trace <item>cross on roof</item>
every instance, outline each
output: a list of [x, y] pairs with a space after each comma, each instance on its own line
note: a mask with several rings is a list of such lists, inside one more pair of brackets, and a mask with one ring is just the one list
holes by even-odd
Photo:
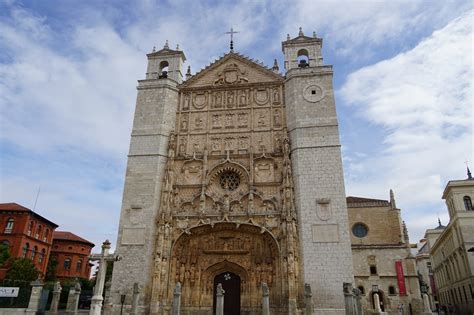
[[229, 32], [225, 32], [225, 34], [230, 34], [230, 51], [233, 52], [233, 34], [239, 33], [238, 31], [234, 31], [232, 27], [231, 28]]

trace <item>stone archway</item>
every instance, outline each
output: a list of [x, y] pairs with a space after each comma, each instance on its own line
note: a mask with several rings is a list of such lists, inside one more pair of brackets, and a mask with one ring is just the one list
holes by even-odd
[[283, 277], [281, 272], [279, 247], [273, 236], [267, 232], [262, 231], [261, 227], [246, 223], [219, 222], [212, 225], [208, 224], [199, 226], [191, 229], [189, 234], [184, 234], [179, 237], [174, 246], [172, 252], [170, 273], [171, 287], [177, 282], [182, 282], [182, 295], [181, 302], [183, 311], [190, 310], [213, 311], [215, 278], [226, 273], [230, 273], [238, 277], [240, 281], [240, 305], [242, 311], [255, 311], [261, 308], [261, 283], [265, 282], [270, 286], [271, 298], [274, 302], [282, 300], [281, 290]]

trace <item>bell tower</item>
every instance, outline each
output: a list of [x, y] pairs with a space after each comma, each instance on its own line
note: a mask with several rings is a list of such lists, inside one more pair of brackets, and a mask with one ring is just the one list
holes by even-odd
[[295, 198], [299, 227], [299, 233], [301, 253], [302, 275], [304, 282], [310, 284], [313, 292], [318, 292], [317, 296], [313, 295], [314, 314], [345, 314], [343, 283], [353, 283], [353, 270], [347, 211], [337, 117], [332, 83], [333, 71], [332, 66], [322, 64], [322, 41], [314, 32], [312, 37], [305, 36], [301, 27], [298, 36], [292, 40], [288, 34], [287, 40], [282, 43], [286, 69], [285, 92], [287, 126], [291, 142], [291, 157], [295, 190]]
[[[156, 222], [158, 215], [166, 163], [170, 154], [168, 148], [176, 120], [176, 111], [179, 97], [178, 86], [182, 81], [181, 67], [186, 58], [181, 50], [171, 50], [166, 42], [164, 49], [147, 54], [148, 60], [146, 79], [138, 81], [136, 106], [128, 158], [117, 242], [116, 254], [123, 259], [119, 263], [115, 264], [112, 278], [111, 301], [114, 306], [112, 313], [116, 314], [120, 312], [120, 303], [131, 304], [131, 290], [136, 282], [142, 292], [140, 301], [139, 314], [148, 313], [149, 303], [146, 299], [151, 293], [151, 285], [150, 276], [153, 272], [155, 237], [157, 230]], [[126, 296], [125, 300], [121, 302], [121, 296]]]

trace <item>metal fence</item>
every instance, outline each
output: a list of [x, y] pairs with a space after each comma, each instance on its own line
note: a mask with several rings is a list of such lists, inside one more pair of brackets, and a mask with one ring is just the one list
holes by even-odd
[[8, 287], [19, 288], [18, 295], [17, 297], [0, 297], [0, 308], [27, 308], [28, 306], [32, 288], [31, 287], [30, 282], [26, 281], [12, 280], [6, 279], [0, 282], [0, 287]]

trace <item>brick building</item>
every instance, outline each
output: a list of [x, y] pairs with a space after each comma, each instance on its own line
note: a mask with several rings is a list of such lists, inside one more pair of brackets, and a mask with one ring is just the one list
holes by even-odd
[[70, 232], [64, 231], [55, 231], [53, 237], [53, 246], [51, 255], [52, 259], [56, 259], [57, 265], [55, 274], [58, 279], [62, 280], [79, 278], [90, 279], [90, 266], [88, 258], [92, 249], [96, 245]]
[[[53, 239], [52, 237], [54, 230], [59, 226], [30, 209], [15, 203], [2, 203], [0, 206], [0, 242], [9, 247], [9, 251], [12, 257], [30, 258], [34, 263], [41, 275], [45, 274]], [[0, 269], [0, 279], [5, 278], [6, 268]]]

